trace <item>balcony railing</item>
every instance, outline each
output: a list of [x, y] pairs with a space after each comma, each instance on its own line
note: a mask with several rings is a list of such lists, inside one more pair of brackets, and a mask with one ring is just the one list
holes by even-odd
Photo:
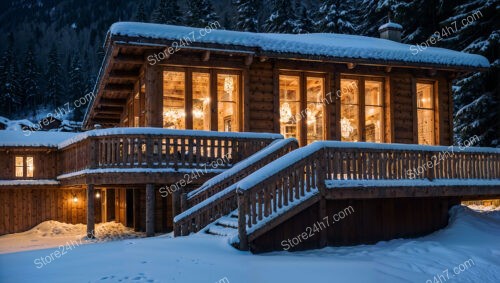
[[274, 140], [284, 138], [277, 134], [231, 133], [185, 130], [176, 130], [153, 128], [115, 128], [91, 131], [81, 134], [73, 139], [60, 144], [59, 174], [67, 174], [87, 169], [124, 168], [205, 168], [217, 162], [217, 169], [226, 169], [270, 144]]

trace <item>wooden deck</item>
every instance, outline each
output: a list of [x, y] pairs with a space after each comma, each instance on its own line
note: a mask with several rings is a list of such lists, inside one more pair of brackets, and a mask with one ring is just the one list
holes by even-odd
[[[433, 198], [464, 200], [478, 198], [494, 198], [500, 196], [500, 151], [496, 149], [466, 149], [456, 152], [450, 152], [450, 148], [429, 146], [356, 143], [330, 142], [320, 142], [299, 149], [267, 165], [241, 181], [238, 186], [238, 204], [240, 248], [247, 249], [249, 245], [254, 247], [259, 238], [314, 204], [331, 200], [350, 199], [362, 199]], [[326, 233], [320, 241], [324, 244], [337, 240], [325, 238]], [[326, 216], [325, 204], [317, 217]], [[281, 231], [281, 236], [273, 240], [282, 240], [286, 233]], [[419, 173], [418, 178], [411, 174], [415, 168]], [[304, 228], [313, 224], [302, 221]], [[276, 173], [264, 175], [271, 170]]]

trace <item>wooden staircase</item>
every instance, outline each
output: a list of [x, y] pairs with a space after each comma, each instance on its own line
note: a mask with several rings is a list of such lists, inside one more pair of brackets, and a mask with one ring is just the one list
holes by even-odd
[[[363, 200], [367, 208], [384, 207], [384, 204], [370, 205], [368, 200], [379, 199], [392, 201], [396, 198], [427, 198], [437, 200], [436, 205], [441, 208], [435, 212], [437, 216], [447, 218], [447, 204], [457, 204], [462, 200], [487, 197], [500, 198], [500, 150], [491, 148], [468, 148], [448, 155], [433, 166], [427, 166], [450, 147], [391, 144], [353, 143], [332, 141], [318, 142], [293, 150], [294, 146], [289, 147], [290, 141], [285, 140], [275, 142], [249, 158], [250, 162], [241, 167], [252, 168], [237, 178], [231, 179], [237, 172], [230, 172], [223, 178], [226, 185], [214, 190], [209, 185], [191, 196], [207, 192], [202, 200], [174, 218], [175, 236], [184, 235], [203, 229], [205, 233], [232, 238], [235, 246], [242, 250], [260, 250], [256, 245], [268, 241], [293, 237], [297, 231], [292, 233], [294, 226], [304, 229], [318, 219], [322, 219], [330, 213], [327, 208], [330, 203], [340, 200]], [[440, 229], [434, 224], [421, 224], [422, 228], [405, 231], [409, 227], [407, 223], [383, 239], [402, 235], [415, 235], [430, 229]], [[317, 248], [336, 242], [331, 233], [324, 230], [318, 237]], [[289, 221], [306, 210], [315, 211], [314, 217], [302, 218], [302, 222]], [[415, 178], [407, 170], [423, 167], [427, 168]], [[421, 210], [425, 202], [415, 201], [415, 209]], [[264, 162], [266, 153], [272, 155], [272, 162]], [[370, 214], [365, 210], [358, 220], [362, 221]], [[282, 224], [289, 228], [275, 230]], [[229, 170], [237, 171], [241, 169], [236, 166]], [[411, 208], [408, 216], [414, 215]]]
[[235, 165], [231, 168], [204, 183], [201, 187], [189, 193], [182, 196], [181, 205], [182, 212], [174, 217], [174, 236], [184, 236], [199, 231], [212, 222], [221, 217], [229, 214], [238, 208], [237, 203], [236, 184], [242, 179], [276, 159], [277, 159], [298, 148], [298, 144], [297, 140], [293, 138], [278, 140], [273, 142], [268, 146]]

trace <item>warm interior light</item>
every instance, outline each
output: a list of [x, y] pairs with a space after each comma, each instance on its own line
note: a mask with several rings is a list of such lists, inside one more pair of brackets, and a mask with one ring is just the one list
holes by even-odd
[[341, 120], [341, 133], [342, 137], [346, 138], [350, 138], [349, 137], [354, 130], [353, 125], [352, 127], [350, 120], [344, 117]]
[[99, 191], [97, 191], [95, 195], [96, 198], [100, 198], [100, 196], [101, 196]]
[[73, 202], [76, 203], [78, 202], [78, 199], [76, 195], [73, 195]]

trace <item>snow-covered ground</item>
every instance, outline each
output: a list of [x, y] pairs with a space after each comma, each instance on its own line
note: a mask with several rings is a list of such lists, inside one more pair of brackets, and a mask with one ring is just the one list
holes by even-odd
[[[255, 255], [237, 250], [228, 245], [225, 238], [199, 234], [187, 237], [174, 238], [162, 236], [152, 238], [130, 239], [76, 246], [55, 258], [56, 248], [0, 254], [0, 282], [189, 282], [259, 283], [264, 282], [405, 282], [500, 282], [500, 209], [475, 206], [475, 210], [465, 207], [453, 207], [450, 225], [446, 228], [427, 236], [415, 239], [400, 239], [376, 244], [351, 247], [330, 247], [319, 250], [292, 253], [282, 252]], [[29, 241], [40, 236], [21, 234], [0, 237], [0, 248], [6, 251], [5, 245], [17, 238], [20, 242]], [[64, 233], [72, 234], [73, 229], [68, 227]], [[20, 249], [29, 244], [19, 244]], [[45, 257], [47, 264], [40, 263]], [[81, 235], [77, 228], [75, 234]]]

